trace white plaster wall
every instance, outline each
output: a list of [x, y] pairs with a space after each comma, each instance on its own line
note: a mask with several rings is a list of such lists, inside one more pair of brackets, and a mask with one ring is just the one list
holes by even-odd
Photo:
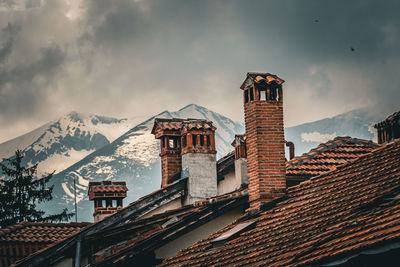
[[189, 169], [188, 188], [188, 195], [185, 204], [191, 204], [197, 201], [206, 199], [212, 197], [216, 196], [218, 194], [217, 185], [216, 155], [217, 154], [192, 153], [187, 153], [182, 156], [182, 169]]
[[220, 195], [234, 191], [237, 187], [236, 177], [235, 175], [235, 171], [232, 171], [224, 175], [224, 179], [218, 182], [218, 195]]
[[163, 259], [174, 256], [181, 250], [188, 247], [193, 245], [194, 243], [203, 239], [216, 232], [226, 226], [230, 224], [242, 215], [243, 215], [243, 210], [240, 206], [238, 208], [224, 214], [216, 218], [197, 228], [182, 236], [155, 250], [156, 258], [159, 259]]
[[181, 198], [178, 198], [159, 207], [155, 209], [141, 217], [139, 218], [147, 218], [153, 216], [153, 215], [165, 212], [169, 210], [177, 209], [181, 207], [182, 207], [182, 203]]
[[237, 188], [239, 188], [241, 184], [246, 184], [248, 183], [247, 166], [247, 159], [243, 158], [241, 158], [236, 160], [235, 161], [235, 172]]

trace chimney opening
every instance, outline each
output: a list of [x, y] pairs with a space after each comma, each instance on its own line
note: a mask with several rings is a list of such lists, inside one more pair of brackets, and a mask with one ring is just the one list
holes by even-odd
[[187, 145], [187, 140], [186, 136], [187, 135], [183, 136], [182, 141], [183, 144], [181, 145], [184, 147], [188, 146]]
[[202, 135], [200, 135], [200, 146], [203, 147], [204, 147], [204, 136]]
[[193, 147], [196, 147], [197, 145], [197, 135], [192, 135]]
[[161, 139], [160, 137], [161, 147], [162, 149], [165, 148], [164, 143], [164, 137], [162, 137]]
[[261, 92], [260, 90], [260, 100], [262, 101], [266, 101], [267, 100], [266, 91], [262, 90]]
[[245, 103], [248, 103], [249, 101], [249, 92], [248, 91], [250, 90], [247, 89], [245, 90], [244, 91], [244, 95]]
[[170, 139], [168, 140], [169, 148], [175, 148], [174, 144], [174, 140], [172, 139]]
[[254, 99], [254, 90], [253, 89], [249, 89], [250, 91], [250, 101], [253, 101]]

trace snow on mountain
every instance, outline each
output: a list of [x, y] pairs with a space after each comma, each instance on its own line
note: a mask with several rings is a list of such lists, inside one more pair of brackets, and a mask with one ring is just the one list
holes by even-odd
[[[216, 135], [217, 156], [218, 158], [233, 150], [230, 144], [235, 134], [244, 133], [244, 127], [242, 123], [235, 122], [226, 117], [200, 106], [191, 104], [175, 112], [165, 111], [137, 125], [134, 123], [139, 119], [118, 119], [94, 115], [85, 115], [73, 112], [57, 120], [47, 124], [27, 134], [4, 143], [0, 145], [0, 153], [9, 156], [17, 148], [23, 149], [28, 164], [39, 163], [40, 172], [49, 172], [53, 170], [63, 170], [54, 176], [51, 182], [54, 186], [54, 200], [49, 203], [45, 203], [43, 208], [50, 213], [58, 212], [67, 206], [70, 211], [74, 211], [74, 180], [76, 188], [79, 221], [92, 221], [92, 205], [87, 198], [88, 185], [90, 181], [112, 180], [117, 181], [126, 181], [129, 189], [128, 196], [124, 203], [129, 203], [144, 195], [149, 193], [160, 187], [161, 179], [161, 169], [159, 157], [159, 143], [150, 132], [156, 117], [171, 118], [195, 118], [211, 120], [217, 128]], [[365, 108], [345, 113], [329, 118], [288, 128], [285, 129], [285, 139], [295, 143], [296, 155], [307, 152], [321, 143], [338, 136], [349, 136], [373, 140], [375, 131], [373, 124], [384, 119], [386, 114], [376, 114], [372, 108]]]
[[8, 158], [14, 155], [16, 150], [18, 149], [22, 150], [30, 145], [42, 135], [51, 124], [52, 123], [46, 123], [46, 124], [28, 133], [7, 141], [0, 144], [0, 161], [4, 158]]
[[183, 108], [176, 112], [165, 111], [147, 120], [133, 128], [111, 143], [104, 146], [70, 167], [56, 175], [53, 179], [54, 188], [55, 204], [47, 205], [46, 208], [55, 211], [66, 206], [73, 211], [74, 195], [74, 181], [75, 179], [78, 207], [78, 220], [92, 221], [92, 216], [88, 210], [93, 211], [92, 204], [87, 199], [88, 182], [93, 181], [111, 180], [118, 181], [126, 181], [129, 189], [129, 193], [126, 202], [131, 202], [142, 196], [159, 188], [161, 183], [161, 173], [159, 155], [159, 141], [155, 139], [151, 132], [155, 117], [164, 118], [192, 118], [205, 119], [213, 121], [213, 125], [217, 127], [216, 136], [216, 144], [218, 152], [217, 157], [220, 157], [233, 150], [231, 143], [236, 133], [244, 133], [244, 128], [242, 124], [233, 121], [228, 118], [197, 105], [192, 104]]
[[31, 165], [39, 163], [38, 172], [39, 176], [43, 174], [54, 171], [58, 172], [68, 167], [96, 150], [113, 141], [122, 134], [131, 128], [135, 124], [135, 119], [119, 119], [95, 115], [86, 115], [75, 112], [71, 112], [57, 120], [53, 121], [26, 134], [6, 142], [0, 145], [0, 154], [4, 157], [9, 157], [13, 155], [16, 149], [22, 150], [24, 155], [24, 164]]

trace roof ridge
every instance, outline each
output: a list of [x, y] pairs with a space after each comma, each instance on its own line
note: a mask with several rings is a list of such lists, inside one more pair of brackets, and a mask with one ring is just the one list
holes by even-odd
[[335, 172], [340, 171], [347, 166], [354, 164], [375, 153], [388, 147], [393, 145], [393, 146], [397, 144], [398, 142], [400, 146], [400, 139], [397, 139], [393, 141], [384, 145], [381, 145], [373, 150], [362, 155], [358, 157], [351, 161], [342, 164], [338, 166], [334, 169], [321, 174], [310, 178], [307, 180], [303, 181], [296, 185], [288, 188], [288, 191], [296, 191], [302, 185], [307, 184], [305, 183], [310, 183], [315, 180], [319, 179], [323, 177], [328, 176]]
[[320, 143], [317, 147], [312, 149], [308, 152], [302, 154], [302, 155], [295, 157], [287, 162], [288, 166], [286, 167], [289, 169], [296, 166], [303, 164], [310, 160], [316, 156], [333, 149], [341, 145], [346, 144], [367, 144], [376, 146], [380, 146], [379, 145], [370, 140], [361, 139], [359, 138], [355, 138], [348, 136], [336, 136], [335, 138], [324, 143]]
[[224, 156], [217, 160], [217, 164], [220, 163], [229, 158], [233, 155], [234, 155], [235, 150], [234, 152], [234, 150], [228, 153]]
[[24, 228], [31, 226], [54, 227], [69, 227], [80, 228], [85, 227], [93, 223], [88, 222], [62, 222], [58, 223], [48, 222], [36, 222], [22, 221], [17, 224], [11, 225], [4, 228], [0, 229], [0, 237], [3, 236], [7, 235], [19, 229]]

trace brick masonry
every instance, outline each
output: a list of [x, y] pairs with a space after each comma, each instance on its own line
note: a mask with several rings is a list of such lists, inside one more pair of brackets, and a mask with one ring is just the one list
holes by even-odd
[[171, 151], [168, 152], [163, 154], [160, 154], [161, 158], [162, 179], [162, 182], [161, 187], [163, 188], [169, 184], [168, 179], [173, 175], [182, 170], [182, 163], [180, 150], [175, 152]]
[[[246, 129], [247, 167], [249, 186], [249, 192], [250, 210], [259, 208], [264, 202], [284, 195], [286, 191], [285, 170], [285, 143], [284, 136], [282, 95], [279, 100], [258, 100], [259, 91], [257, 92], [254, 100], [250, 100], [244, 104], [245, 121]], [[257, 91], [257, 88], [253, 87], [249, 89]]]

